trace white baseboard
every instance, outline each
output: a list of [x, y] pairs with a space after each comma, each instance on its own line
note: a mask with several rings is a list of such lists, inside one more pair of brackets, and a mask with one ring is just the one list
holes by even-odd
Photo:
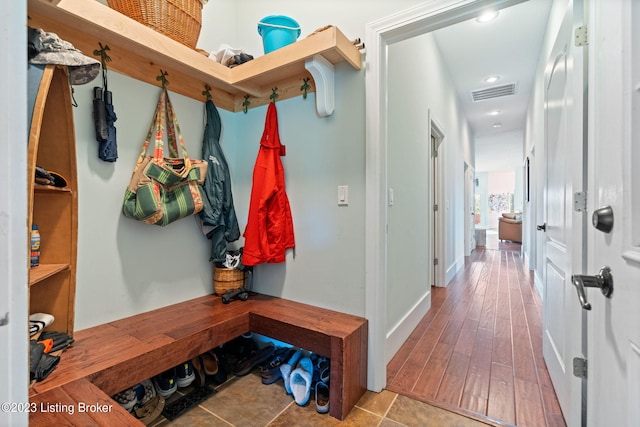
[[542, 302], [544, 302], [544, 291], [543, 293], [544, 288], [543, 285], [542, 280], [539, 276], [537, 271], [534, 270], [534, 282], [536, 290], [537, 290]]
[[453, 278], [464, 266], [464, 257], [461, 257], [448, 268], [445, 274], [445, 283], [449, 283]]
[[429, 290], [408, 312], [387, 334], [385, 344], [385, 364], [387, 364], [405, 342], [421, 320], [431, 307], [431, 290]]

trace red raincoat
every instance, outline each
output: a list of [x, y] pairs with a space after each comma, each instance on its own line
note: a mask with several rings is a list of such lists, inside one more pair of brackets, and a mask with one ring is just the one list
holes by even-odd
[[285, 189], [284, 169], [280, 157], [284, 152], [284, 147], [280, 142], [278, 130], [277, 111], [273, 101], [268, 107], [264, 131], [261, 139], [260, 146], [253, 173], [253, 185], [251, 194], [247, 226], [244, 233], [245, 240], [242, 263], [247, 266], [251, 266], [263, 263], [280, 263], [285, 261], [285, 250], [295, 247], [292, 216], [288, 199]]

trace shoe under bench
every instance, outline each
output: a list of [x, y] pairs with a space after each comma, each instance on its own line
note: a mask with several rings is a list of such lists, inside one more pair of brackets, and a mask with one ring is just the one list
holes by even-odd
[[[95, 423], [117, 421], [128, 414], [110, 396], [224, 343], [244, 333], [253, 332], [311, 351], [331, 359], [330, 382], [330, 415], [342, 421], [366, 391], [368, 327], [367, 320], [360, 317], [280, 298], [257, 294], [246, 300], [223, 304], [220, 297], [209, 295], [75, 332], [73, 345], [62, 354], [59, 365], [44, 381], [34, 384], [30, 391], [30, 401], [38, 404], [73, 402], [82, 405], [100, 403], [113, 406], [113, 410], [107, 413], [91, 412], [91, 416], [98, 419]], [[63, 413], [37, 411], [29, 415], [30, 425], [65, 425], [71, 415]], [[130, 416], [129, 425], [142, 425], [139, 421]], [[64, 417], [55, 421], [56, 416]]]

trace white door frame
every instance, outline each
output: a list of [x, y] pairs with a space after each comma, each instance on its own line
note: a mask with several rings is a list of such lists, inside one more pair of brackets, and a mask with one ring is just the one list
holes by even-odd
[[[0, 241], [0, 319], [4, 325], [0, 326], [0, 341], [4, 349], [0, 354], [0, 377], [5, 382], [0, 388], [0, 403], [28, 403], [28, 298], [27, 191], [27, 151], [28, 137], [27, 120], [26, 33], [24, 24], [27, 11], [26, 0], [7, 2], [0, 15], [0, 51], [9, 53], [0, 66], [0, 93], [5, 94], [0, 101], [0, 130], [5, 144], [5, 155], [0, 158]], [[28, 422], [28, 411], [15, 412], [2, 410], [0, 414], [0, 425], [26, 426]]]
[[370, 23], [366, 27], [367, 65], [365, 79], [365, 90], [367, 102], [366, 117], [366, 172], [365, 267], [365, 315], [369, 322], [369, 351], [368, 389], [379, 392], [386, 384], [386, 362], [385, 347], [386, 333], [387, 269], [386, 236], [387, 214], [386, 195], [387, 183], [387, 122], [388, 118], [386, 101], [387, 97], [387, 47], [391, 44], [475, 17], [480, 11], [489, 7], [500, 9], [520, 3], [525, 0], [434, 0]]
[[444, 238], [444, 233], [446, 220], [445, 215], [444, 180], [445, 176], [444, 171], [444, 150], [445, 133], [442, 126], [436, 118], [432, 111], [429, 109], [428, 114], [430, 144], [432, 136], [435, 140], [436, 147], [432, 147], [433, 152], [437, 150], [438, 154], [434, 159], [432, 152], [432, 165], [435, 169], [434, 185], [430, 186], [432, 192], [431, 197], [432, 203], [438, 206], [438, 212], [434, 216], [434, 221], [432, 221], [431, 235], [434, 239], [433, 252], [432, 257], [439, 260], [439, 264], [433, 268], [433, 285], [440, 287], [446, 287], [444, 261], [445, 257]]

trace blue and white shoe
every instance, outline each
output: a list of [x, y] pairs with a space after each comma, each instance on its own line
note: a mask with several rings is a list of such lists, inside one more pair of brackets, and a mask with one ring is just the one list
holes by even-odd
[[133, 387], [134, 392], [135, 390], [137, 401], [136, 406], [138, 407], [144, 405], [156, 396], [156, 391], [154, 386], [151, 381], [147, 379]]
[[166, 399], [175, 393], [177, 389], [177, 384], [176, 371], [174, 367], [160, 374], [155, 376], [153, 379], [154, 384], [159, 395]]
[[302, 406], [306, 405], [309, 400], [312, 383], [313, 367], [313, 363], [309, 357], [303, 357], [299, 362], [296, 368], [291, 372], [289, 381], [290, 383], [290, 388], [295, 400], [296, 404]]
[[178, 388], [183, 388], [187, 387], [192, 384], [195, 379], [195, 373], [193, 367], [192, 362], [189, 360], [175, 367], [177, 382], [176, 380]]
[[126, 410], [131, 412], [137, 403], [137, 395], [135, 390], [133, 387], [120, 392], [111, 397]]

